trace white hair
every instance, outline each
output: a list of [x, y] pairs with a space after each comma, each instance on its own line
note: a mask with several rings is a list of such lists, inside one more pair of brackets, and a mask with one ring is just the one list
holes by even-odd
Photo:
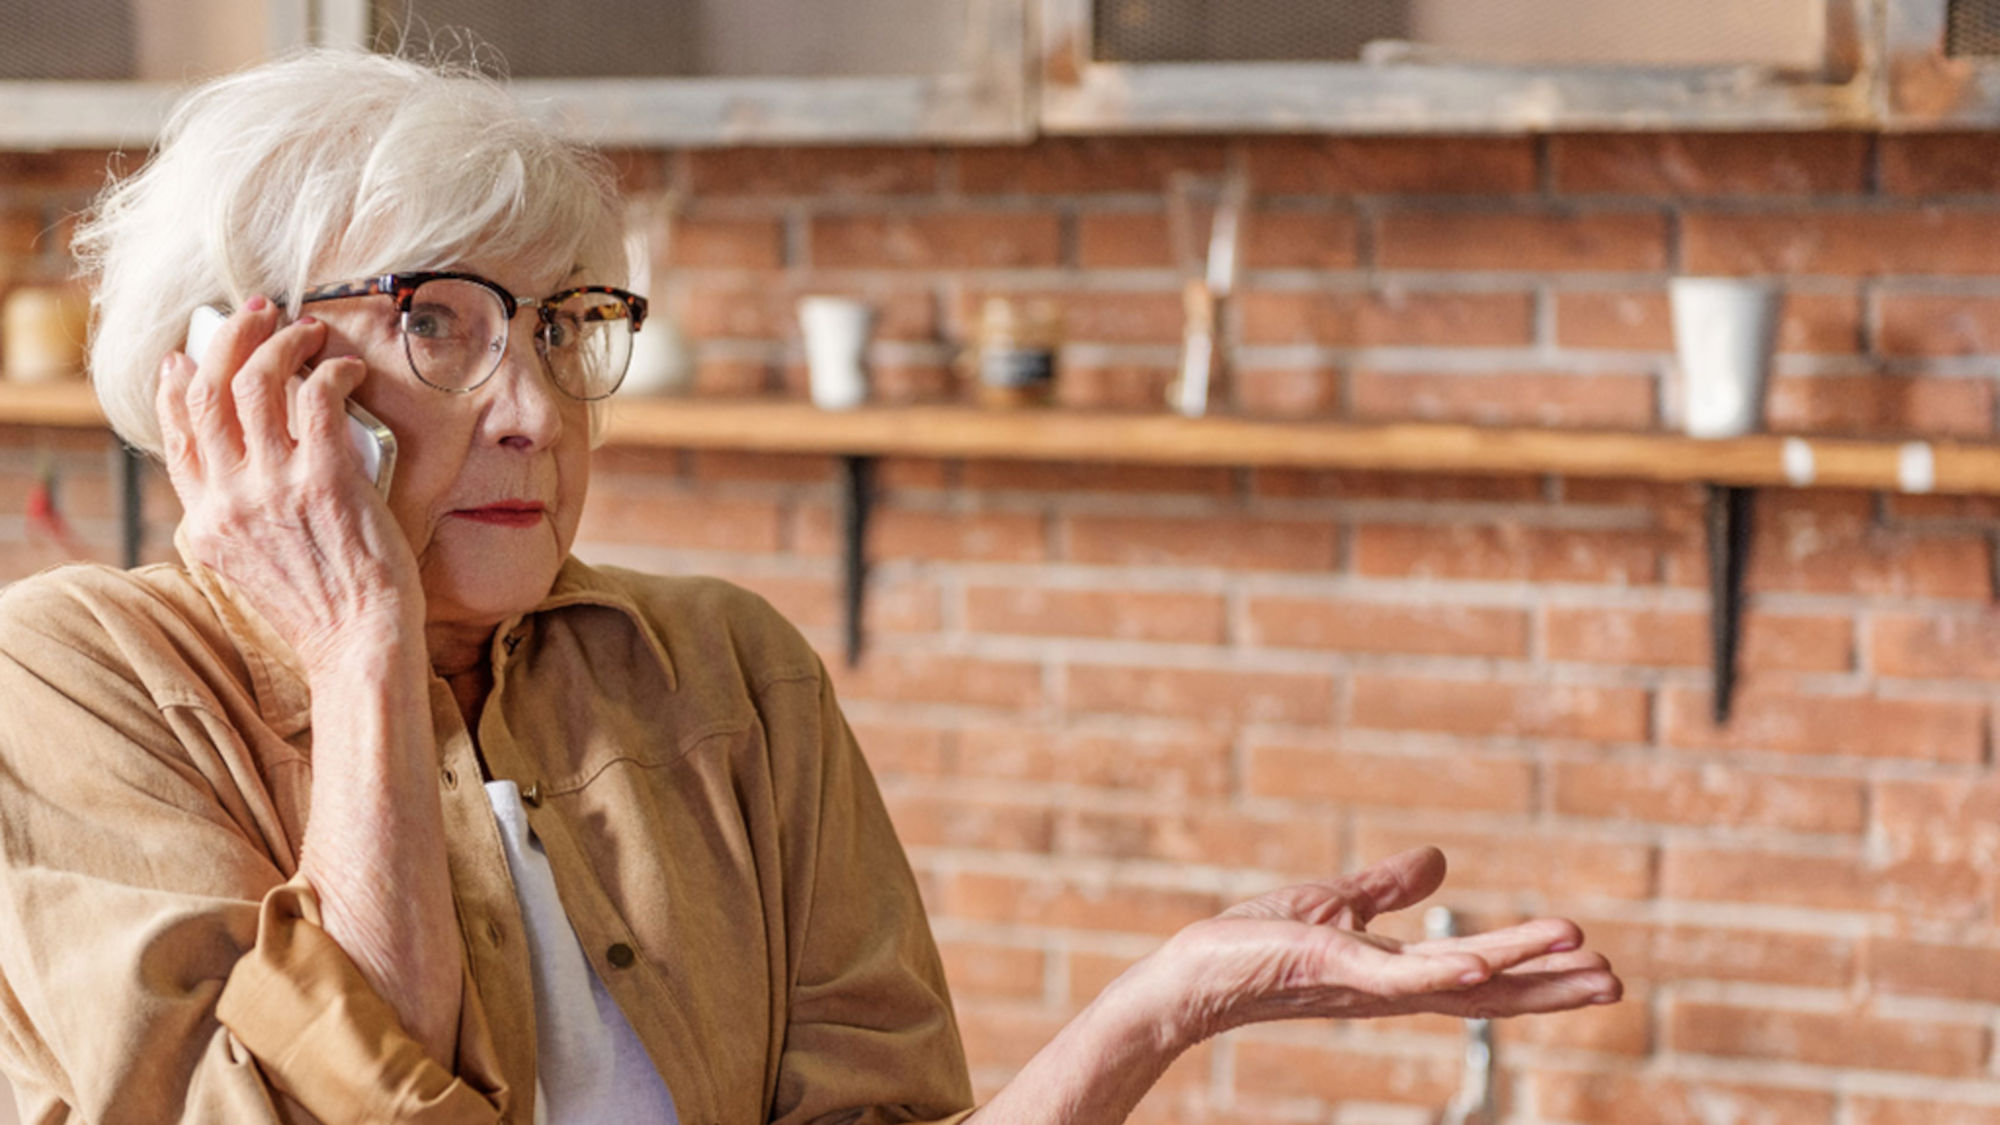
[[176, 107], [144, 169], [106, 190], [75, 239], [77, 259], [93, 290], [90, 368], [97, 395], [114, 430], [129, 444], [158, 456], [161, 437], [153, 403], [158, 371], [166, 355], [182, 346], [192, 310], [205, 303], [234, 308], [258, 293], [292, 304], [309, 285], [402, 271], [462, 265], [472, 259], [516, 261], [535, 274], [566, 274], [579, 266], [595, 283], [624, 284], [628, 268], [614, 178], [604, 158], [563, 140], [529, 117], [500, 83], [468, 67], [322, 48], [214, 81], [189, 93]]

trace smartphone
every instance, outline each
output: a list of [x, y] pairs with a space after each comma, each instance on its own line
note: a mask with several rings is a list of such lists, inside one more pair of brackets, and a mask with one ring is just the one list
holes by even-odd
[[[350, 399], [345, 404], [349, 440], [361, 460], [365, 472], [384, 496], [388, 496], [396, 461], [397, 439], [391, 430], [377, 418]], [[185, 352], [199, 362], [218, 328], [226, 321], [226, 315], [212, 306], [201, 306], [195, 310], [190, 321]]]

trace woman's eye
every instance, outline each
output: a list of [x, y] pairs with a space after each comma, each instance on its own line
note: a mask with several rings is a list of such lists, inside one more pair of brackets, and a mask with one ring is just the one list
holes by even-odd
[[456, 334], [457, 319], [449, 309], [437, 307], [418, 307], [412, 309], [404, 318], [404, 334], [425, 339], [446, 339]]

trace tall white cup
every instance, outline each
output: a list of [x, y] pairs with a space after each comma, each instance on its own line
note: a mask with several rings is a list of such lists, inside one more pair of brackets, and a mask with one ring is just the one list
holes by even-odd
[[851, 409], [861, 404], [867, 396], [863, 362], [873, 317], [872, 309], [859, 299], [831, 296], [808, 296], [799, 300], [799, 315], [806, 346], [811, 401], [822, 409], [835, 410]]
[[1755, 432], [1762, 424], [1767, 377], [1775, 345], [1782, 294], [1774, 284], [1761, 280], [1714, 277], [1679, 277], [1669, 283], [1674, 342], [1680, 367], [1684, 427], [1689, 436], [1720, 439]]

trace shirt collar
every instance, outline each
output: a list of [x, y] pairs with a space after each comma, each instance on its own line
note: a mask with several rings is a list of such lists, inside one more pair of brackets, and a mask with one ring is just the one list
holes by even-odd
[[[191, 558], [180, 530], [176, 529], [175, 544], [194, 583], [213, 608], [229, 640], [239, 652], [249, 675], [260, 718], [281, 738], [292, 738], [310, 725], [310, 696], [303, 667], [295, 651], [226, 577]], [[625, 617], [657, 659], [667, 690], [676, 690], [676, 678], [669, 653], [636, 600], [614, 578], [570, 556], [566, 558], [547, 596], [528, 613], [504, 622], [494, 635], [495, 647], [518, 644], [532, 618], [579, 605], [613, 609]], [[505, 662], [495, 659], [496, 677]]]

